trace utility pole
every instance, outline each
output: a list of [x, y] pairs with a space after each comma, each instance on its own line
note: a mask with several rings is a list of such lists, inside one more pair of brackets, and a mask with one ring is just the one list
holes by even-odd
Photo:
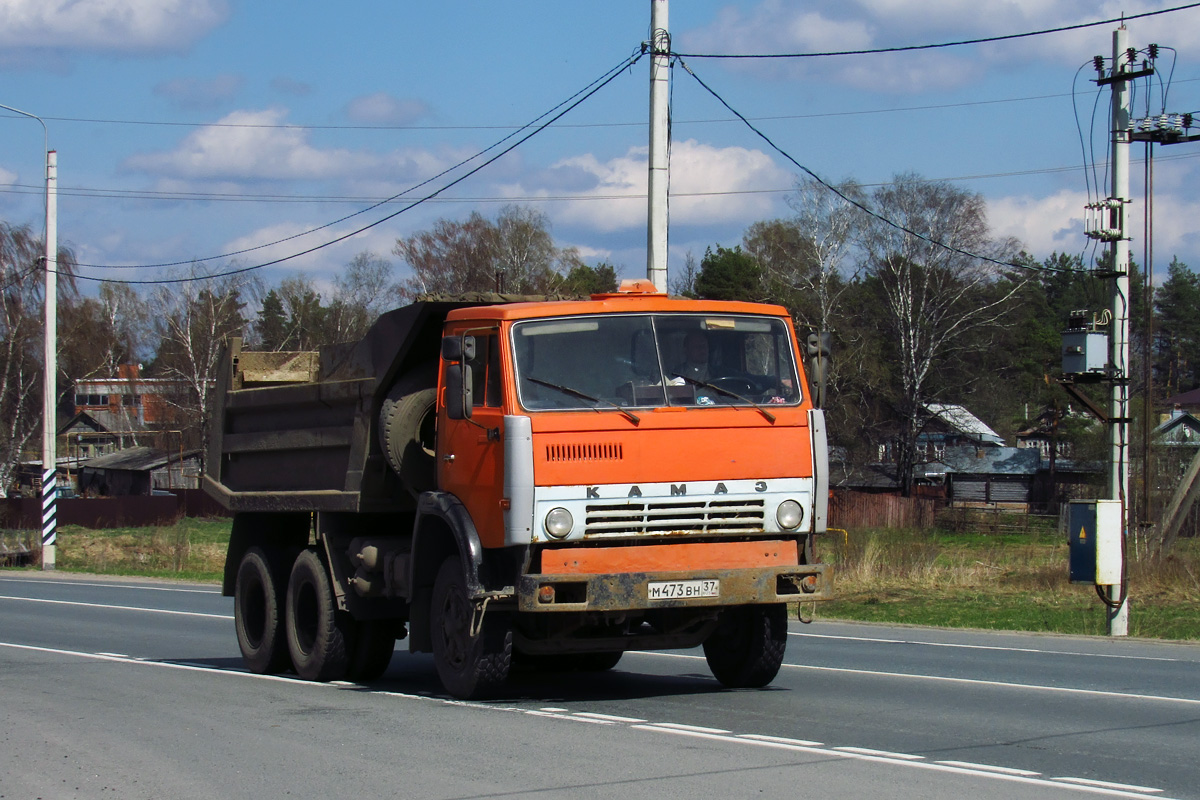
[[648, 189], [647, 279], [660, 291], [667, 292], [668, 212], [669, 166], [668, 139], [670, 60], [670, 35], [668, 31], [668, 0], [651, 0], [651, 37], [648, 43], [651, 51], [650, 82], [650, 104]]
[[43, 468], [42, 487], [42, 570], [55, 570], [56, 552], [56, 509], [57, 487], [56, 448], [57, 296], [57, 151], [48, 150], [46, 154], [46, 225], [45, 248], [45, 291], [43, 440], [42, 455]]
[[[1134, 54], [1127, 52], [1127, 30], [1123, 25], [1113, 32], [1112, 93], [1110, 226], [1118, 231], [1110, 243], [1112, 259], [1112, 313], [1110, 361], [1112, 372], [1110, 415], [1111, 453], [1109, 469], [1109, 491], [1111, 499], [1120, 501], [1122, 542], [1128, 538], [1129, 502], [1130, 411], [1129, 407], [1130, 357], [1129, 325], [1130, 313], [1130, 242], [1126, 211], [1129, 201], [1130, 95], [1128, 82], [1138, 75], [1134, 68]], [[1128, 624], [1127, 582], [1119, 587], [1107, 586], [1107, 633], [1111, 636], [1127, 636]]]

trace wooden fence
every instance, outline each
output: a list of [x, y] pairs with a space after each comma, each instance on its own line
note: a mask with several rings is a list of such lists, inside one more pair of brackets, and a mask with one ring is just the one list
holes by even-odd
[[885, 528], [927, 528], [933, 526], [937, 511], [946, 504], [941, 498], [921, 497], [903, 497], [887, 494], [864, 493], [845, 490], [835, 490], [831, 496], [829, 510], [829, 527], [847, 529], [870, 527]]
[[[228, 513], [201, 490], [175, 490], [169, 495], [108, 497], [104, 498], [61, 498], [56, 503], [58, 525], [79, 525], [93, 529], [171, 524], [182, 516], [224, 516]], [[41, 528], [41, 500], [36, 498], [0, 498], [0, 528], [14, 530]]]

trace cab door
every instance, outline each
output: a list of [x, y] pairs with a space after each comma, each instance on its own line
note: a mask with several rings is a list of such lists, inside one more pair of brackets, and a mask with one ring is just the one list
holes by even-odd
[[[496, 328], [481, 328], [464, 325], [447, 329], [446, 335], [473, 335], [475, 342], [475, 357], [466, 362], [471, 368], [472, 402], [470, 418], [454, 420], [447, 416], [445, 398], [439, 403], [438, 422], [439, 455], [438, 482], [440, 488], [455, 495], [468, 509], [484, 547], [498, 547], [504, 544], [503, 512], [500, 504], [503, 492], [503, 426], [501, 366], [499, 336]], [[440, 391], [446, 392], [444, 381]]]

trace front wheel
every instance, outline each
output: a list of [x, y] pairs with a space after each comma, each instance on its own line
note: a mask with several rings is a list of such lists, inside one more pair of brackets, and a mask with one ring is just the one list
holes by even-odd
[[467, 594], [460, 559], [453, 555], [443, 562], [435, 578], [431, 609], [432, 646], [435, 666], [440, 680], [447, 692], [460, 699], [472, 699], [493, 692], [507, 680], [512, 658], [512, 628], [508, 615], [502, 612], [485, 613], [478, 630], [473, 632], [474, 606]]
[[705, 656], [713, 676], [727, 688], [759, 688], [768, 685], [776, 676], [781, 666], [786, 647], [787, 631], [786, 604], [729, 607], [721, 613], [716, 628], [703, 645]]

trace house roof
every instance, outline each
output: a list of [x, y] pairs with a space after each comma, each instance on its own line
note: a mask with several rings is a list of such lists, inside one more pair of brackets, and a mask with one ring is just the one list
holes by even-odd
[[77, 413], [64, 423], [59, 426], [58, 435], [66, 434], [80, 426], [85, 427], [95, 432], [107, 432], [109, 429], [105, 426], [89, 413], [81, 411]]
[[184, 452], [160, 450], [148, 447], [131, 447], [85, 461], [80, 466], [85, 469], [102, 469], [139, 471], [152, 470], [180, 459], [197, 455], [201, 451], [193, 450]]
[[[959, 447], [948, 447], [940, 460], [924, 466], [927, 474], [941, 472], [959, 474], [990, 474], [1031, 475], [1037, 473], [1042, 467], [1041, 453], [1035, 448], [1002, 447], [993, 448]], [[938, 465], [945, 468], [937, 471]]]
[[1166, 399], [1161, 402], [1165, 405], [1172, 406], [1177, 405], [1186, 407], [1191, 406], [1195, 407], [1200, 406], [1200, 388], [1196, 388], [1182, 393]]
[[1157, 426], [1152, 432], [1153, 437], [1166, 442], [1178, 444], [1189, 444], [1200, 443], [1200, 419], [1189, 412], [1178, 412]]
[[1003, 444], [1003, 438], [982, 421], [961, 405], [955, 404], [930, 403], [924, 406], [929, 414], [964, 434], [974, 437], [981, 441], [997, 444]]

